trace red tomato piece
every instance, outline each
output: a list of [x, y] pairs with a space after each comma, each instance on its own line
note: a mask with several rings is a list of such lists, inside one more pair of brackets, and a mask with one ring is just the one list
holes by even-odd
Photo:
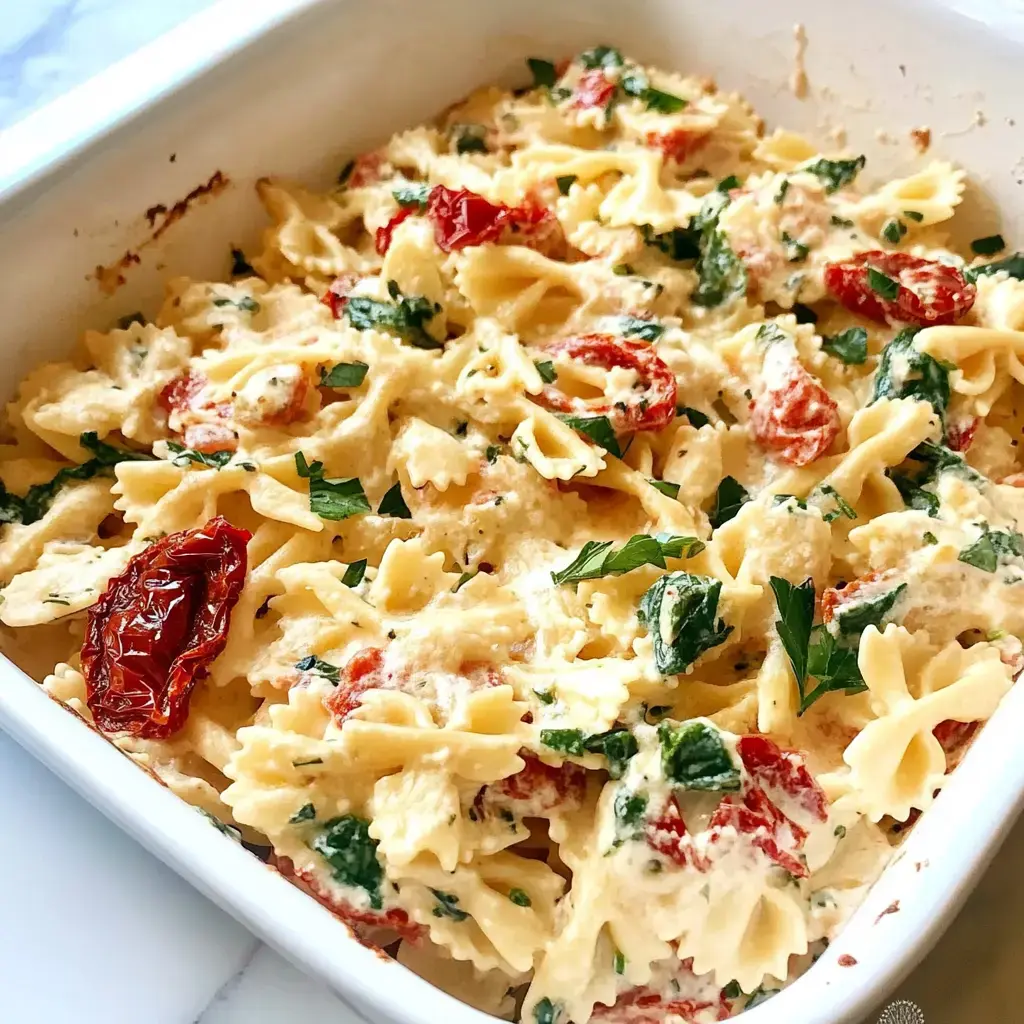
[[648, 132], [645, 138], [645, 143], [648, 148], [661, 150], [666, 162], [672, 162], [683, 163], [687, 158], [706, 144], [709, 137], [707, 133], [700, 133], [681, 128], [665, 133]]
[[417, 210], [413, 206], [402, 208], [383, 226], [377, 229], [375, 236], [375, 247], [378, 254], [384, 257], [390, 247], [394, 230]]
[[579, 109], [606, 108], [616, 93], [617, 85], [606, 77], [603, 70], [599, 68], [583, 71], [576, 85], [571, 98], [571, 107]]
[[337, 320], [341, 318], [351, 292], [356, 283], [361, 279], [361, 275], [353, 273], [346, 273], [339, 276], [332, 281], [320, 302], [329, 308], [333, 317]]
[[772, 861], [796, 877], [807, 877], [809, 873], [807, 866], [796, 856], [781, 848], [778, 840], [785, 830], [789, 829], [794, 846], [802, 845], [807, 836], [806, 831], [782, 814], [757, 785], [749, 785], [743, 794], [741, 803], [734, 797], [728, 796], [723, 799], [710, 819], [709, 828], [711, 842], [719, 841], [721, 829], [732, 826], [739, 833], [751, 836], [751, 845], [760, 850]]
[[896, 575], [892, 570], [873, 570], [840, 588], [829, 587], [823, 592], [821, 602], [822, 618], [825, 623], [831, 622], [835, 616], [836, 610], [860, 592], [884, 579]]
[[553, 344], [548, 351], [554, 354], [564, 354], [585, 364], [609, 369], [616, 367], [635, 370], [638, 380], [637, 389], [630, 402], [623, 407], [604, 399], [585, 399], [568, 396], [553, 385], [546, 386], [540, 398], [549, 409], [576, 415], [606, 415], [617, 432], [660, 431], [674, 421], [677, 390], [676, 377], [649, 343], [596, 334], [566, 338]]
[[519, 813], [543, 814], [556, 808], [579, 807], [583, 801], [586, 785], [586, 770], [575, 764], [565, 761], [560, 767], [553, 767], [533, 757], [523, 754], [524, 767], [520, 772], [487, 786], [486, 796], [504, 804], [511, 804], [514, 810], [516, 804], [524, 805], [525, 809]]
[[740, 738], [737, 745], [739, 755], [747, 772], [763, 787], [780, 790], [792, 797], [809, 816], [821, 821], [828, 819], [827, 798], [806, 767], [801, 756], [796, 751], [784, 751], [768, 738], [760, 735], [747, 735]]
[[500, 243], [521, 245], [535, 250], [552, 259], [564, 259], [568, 256], [569, 244], [561, 224], [553, 211], [531, 196], [518, 206], [510, 209], [508, 222], [499, 239]]
[[961, 722], [953, 720], [946, 720], [938, 724], [933, 731], [933, 735], [938, 740], [947, 756], [957, 753], [973, 736], [980, 724], [979, 722]]
[[510, 207], [493, 204], [478, 194], [465, 189], [453, 190], [438, 184], [431, 191], [426, 212], [434, 225], [436, 242], [445, 253], [497, 240], [508, 222]]
[[251, 422], [261, 425], [285, 426], [304, 418], [306, 413], [305, 406], [306, 399], [310, 389], [310, 380], [304, 371], [293, 378], [292, 386], [286, 402], [282, 405], [271, 410], [265, 407], [257, 409], [252, 419], [243, 418], [240, 410], [235, 416], [243, 422]]
[[158, 397], [158, 403], [168, 412], [180, 412], [194, 407], [198, 396], [206, 386], [208, 382], [204, 376], [188, 371], [172, 380], [163, 388]]
[[357, 930], [359, 925], [394, 930], [405, 940], [418, 941], [425, 933], [425, 929], [410, 920], [407, 913], [399, 907], [383, 911], [360, 910], [343, 901], [337, 899], [320, 885], [313, 873], [302, 869], [296, 869], [292, 859], [274, 854], [269, 862], [280, 874], [313, 898], [353, 930]]
[[122, 574], [111, 579], [98, 601], [90, 609], [80, 658], [87, 689], [87, 702], [99, 727], [107, 732], [125, 731], [144, 738], [165, 738], [177, 732], [187, 719], [193, 685], [208, 675], [209, 665], [225, 646], [232, 609], [238, 600], [246, 576], [248, 531], [234, 527], [219, 516], [201, 528], [168, 535], [133, 557]]
[[370, 152], [359, 156], [355, 160], [351, 171], [345, 183], [347, 187], [354, 188], [375, 184], [380, 180], [383, 157], [379, 152]]
[[380, 688], [383, 684], [383, 650], [379, 648], [367, 647], [353, 655], [343, 669], [339, 683], [335, 690], [324, 699], [325, 708], [341, 722], [361, 703], [362, 694], [369, 690]]
[[947, 432], [947, 441], [948, 447], [957, 452], [966, 452], [971, 445], [980, 422], [979, 418], [975, 417], [949, 425]]
[[198, 452], [209, 454], [220, 451], [236, 451], [238, 446], [238, 439], [235, 433], [229, 426], [219, 423], [197, 423], [186, 426], [182, 438], [185, 447], [193, 449]]
[[714, 1021], [724, 1021], [729, 1019], [731, 1013], [730, 1006], [722, 994], [716, 1003], [697, 999], [667, 1000], [657, 993], [645, 988], [638, 988], [624, 991], [612, 1006], [596, 1005], [590, 1020], [605, 1022], [607, 1024], [663, 1024], [671, 1016], [680, 1018], [687, 1024], [698, 1024], [698, 1013], [702, 1022], [710, 1019], [703, 1014], [710, 1009], [715, 1011]]
[[667, 857], [680, 867], [691, 867], [699, 871], [706, 871], [709, 865], [694, 845], [687, 829], [675, 796], [671, 796], [668, 801], [661, 816], [646, 823], [644, 837], [649, 847]]
[[755, 437], [762, 447], [775, 453], [781, 461], [796, 466], [804, 466], [814, 461], [826, 452], [841, 429], [841, 424], [837, 405], [817, 379], [795, 361], [790, 378], [781, 388], [764, 390], [751, 405], [751, 422]]
[[[881, 323], [927, 326], [953, 323], [964, 316], [974, 304], [976, 297], [975, 285], [967, 282], [960, 270], [946, 264], [913, 256], [907, 253], [876, 250], [860, 253], [843, 262], [827, 264], [824, 273], [825, 286], [839, 302], [851, 311]], [[872, 288], [869, 282], [869, 269], [874, 269], [897, 284], [898, 289], [895, 297], [887, 298]]]

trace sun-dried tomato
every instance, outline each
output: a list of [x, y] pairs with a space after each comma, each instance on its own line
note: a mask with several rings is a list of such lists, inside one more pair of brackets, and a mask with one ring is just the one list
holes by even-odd
[[99, 728], [109, 732], [125, 731], [144, 738], [168, 738], [186, 722], [193, 685], [207, 676], [210, 664], [225, 646], [230, 617], [245, 580], [249, 534], [217, 516], [201, 528], [168, 535], [133, 557], [120, 575], [113, 578], [90, 611], [80, 657], [87, 688], [87, 703]]
[[333, 280], [322, 298], [321, 303], [327, 306], [334, 318], [338, 320], [342, 317], [351, 292], [357, 282], [361, 279], [361, 275], [354, 273], [346, 273], [340, 275]]
[[[662, 1024], [670, 1018], [678, 1018], [687, 1024], [702, 1024], [708, 1020], [721, 1021], [728, 1020], [731, 1014], [730, 1005], [721, 993], [717, 1002], [693, 999], [666, 999], [661, 995], [646, 988], [636, 988], [623, 992], [612, 1006], [597, 1004], [590, 1019], [608, 1024]], [[706, 1012], [714, 1010], [716, 1015], [712, 1018], [707, 1017]]]
[[806, 767], [801, 756], [796, 751], [784, 751], [768, 738], [760, 735], [745, 735], [738, 740], [737, 750], [747, 772], [763, 787], [769, 790], [780, 790], [792, 798], [810, 817], [823, 821], [828, 818], [827, 798]]
[[487, 786], [486, 802], [494, 801], [509, 806], [521, 814], [540, 815], [558, 808], [569, 809], [581, 806], [586, 788], [586, 770], [576, 764], [565, 762], [559, 767], [550, 766], [539, 760], [524, 754], [524, 768], [516, 774]]
[[615, 403], [605, 398], [585, 399], [567, 395], [552, 384], [544, 388], [540, 398], [548, 408], [573, 415], [605, 415], [617, 432], [658, 431], [669, 425], [675, 418], [677, 384], [675, 376], [649, 343], [598, 334], [591, 334], [563, 339], [550, 346], [547, 351], [553, 354], [565, 355], [584, 364], [609, 369], [617, 367], [635, 371], [637, 378], [633, 393], [627, 402]]
[[427, 212], [434, 226], [436, 242], [444, 252], [456, 251], [468, 247], [496, 241], [508, 223], [511, 207], [493, 204], [482, 196], [467, 189], [453, 190], [439, 184], [432, 189], [429, 197]]
[[324, 705], [328, 711], [342, 721], [360, 705], [362, 695], [368, 690], [380, 688], [383, 683], [383, 664], [384, 652], [381, 648], [369, 647], [361, 650], [351, 657], [342, 671], [338, 685], [324, 700]]
[[381, 169], [384, 162], [383, 155], [379, 152], [374, 151], [361, 155], [354, 160], [352, 167], [345, 182], [347, 187], [356, 188], [375, 184], [381, 179]]
[[838, 608], [847, 603], [859, 593], [879, 582], [896, 574], [891, 570], [873, 570], [841, 587], [828, 587], [823, 591], [821, 602], [822, 619], [826, 624], [832, 621]]
[[707, 871], [708, 863], [694, 844], [687, 828], [675, 796], [669, 798], [661, 815], [648, 821], [645, 826], [644, 837], [648, 846], [665, 856], [681, 867], [692, 867], [699, 871]]
[[947, 446], [952, 450], [959, 452], [966, 452], [970, 447], [972, 443], [980, 422], [979, 417], [972, 417], [956, 423], [951, 423], [947, 429]]
[[179, 412], [195, 407], [198, 397], [207, 385], [208, 381], [203, 375], [188, 371], [170, 381], [161, 391], [158, 397], [158, 402], [168, 413]]
[[225, 424], [213, 422], [204, 422], [189, 425], [184, 430], [182, 438], [185, 447], [203, 453], [209, 454], [222, 451], [236, 451], [238, 446], [238, 438], [233, 429]]
[[745, 787], [741, 803], [733, 796], [724, 797], [709, 821], [710, 842], [717, 842], [721, 837], [722, 830], [729, 827], [742, 834], [750, 836], [750, 844], [760, 850], [772, 861], [796, 877], [807, 877], [809, 873], [806, 863], [780, 846], [779, 841], [788, 830], [792, 845], [799, 847], [806, 840], [807, 832], [784, 815], [771, 801], [757, 784], [749, 784]]
[[937, 725], [933, 730], [933, 734], [942, 747], [948, 758], [960, 752], [980, 726], [980, 722], [961, 722], [953, 720], [945, 720]]
[[322, 888], [312, 872], [302, 869], [297, 869], [290, 858], [273, 854], [270, 863], [280, 874], [313, 898], [347, 925], [358, 933], [360, 925], [393, 930], [406, 940], [417, 941], [423, 937], [426, 929], [410, 920], [407, 913], [402, 908], [392, 908], [386, 911], [360, 910], [332, 896], [330, 892]]
[[570, 106], [579, 109], [606, 108], [616, 93], [617, 85], [608, 79], [601, 68], [586, 70], [580, 77], [573, 91]]
[[660, 150], [666, 161], [682, 163], [691, 155], [705, 145], [709, 138], [708, 134], [680, 128], [666, 133], [648, 132], [645, 138], [645, 143], [648, 148]]
[[569, 244], [563, 228], [554, 211], [544, 205], [534, 196], [530, 195], [519, 206], [510, 208], [508, 221], [498, 240], [501, 244], [520, 245], [535, 250], [552, 259], [566, 259], [569, 252]]
[[385, 225], [377, 229], [375, 235], [375, 247], [378, 254], [384, 257], [390, 247], [394, 231], [399, 225], [416, 212], [415, 208], [410, 206], [399, 209], [389, 220]]
[[[826, 264], [823, 279], [827, 288], [840, 303], [855, 313], [882, 323], [926, 326], [952, 323], [964, 316], [974, 304], [976, 297], [975, 285], [966, 281], [959, 269], [940, 262], [921, 258], [905, 253], [876, 250], [860, 253], [843, 262]], [[876, 284], [884, 288], [896, 288], [896, 294], [889, 298], [871, 285], [872, 269], [895, 284], [876, 279]]]
[[237, 435], [227, 422], [231, 418], [232, 408], [230, 403], [216, 404], [203, 396], [209, 382], [203, 375], [188, 371], [169, 382], [158, 395], [157, 403], [169, 413], [178, 416], [178, 428], [186, 447], [205, 453], [237, 449]]
[[837, 405], [817, 379], [810, 374], [798, 363], [794, 362], [790, 376], [783, 386], [764, 390], [751, 405], [751, 423], [756, 439], [763, 448], [775, 453], [780, 460], [793, 466], [805, 466], [826, 453], [842, 427]]

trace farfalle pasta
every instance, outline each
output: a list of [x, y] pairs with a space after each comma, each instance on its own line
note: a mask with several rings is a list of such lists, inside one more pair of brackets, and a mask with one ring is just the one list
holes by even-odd
[[351, 161], [327, 189], [264, 178], [256, 187], [269, 219], [259, 251], [234, 253], [224, 281], [173, 280], [154, 319], [132, 314], [108, 331], [90, 330], [67, 360], [35, 369], [8, 405], [0, 462], [0, 635], [4, 651], [138, 763], [398, 962], [485, 1012], [534, 1024], [718, 1022], [756, 1005], [796, 978], [843, 926], [918, 813], [925, 811], [1024, 666], [1024, 467], [1021, 462], [1024, 259], [995, 236], [975, 240], [970, 260], [952, 250], [945, 230], [967, 187], [963, 172], [940, 160], [873, 188], [864, 156], [828, 153], [782, 128], [768, 135], [747, 103], [696, 78], [644, 67], [604, 45], [560, 63], [531, 58], [532, 83], [512, 92], [491, 86]]

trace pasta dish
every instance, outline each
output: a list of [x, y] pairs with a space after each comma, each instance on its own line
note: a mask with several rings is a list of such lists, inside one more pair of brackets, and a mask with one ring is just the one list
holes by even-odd
[[336, 184], [320, 191], [266, 178], [256, 188], [270, 220], [259, 246], [235, 250], [223, 281], [171, 280], [160, 311], [86, 333], [69, 361], [39, 366], [9, 402], [0, 460], [0, 617], [4, 652], [116, 746], [374, 944], [441, 988], [494, 1016], [537, 1024], [703, 1024], [740, 1014], [800, 975], [829, 944], [1024, 667], [1024, 464], [1024, 259], [991, 234], [957, 252], [946, 230], [966, 187], [963, 172], [937, 159], [907, 177], [873, 185], [863, 156], [827, 153], [785, 129], [768, 133], [746, 101], [703, 80], [646, 67], [603, 45], [559, 64], [532, 58], [522, 89], [487, 88], [344, 166]]

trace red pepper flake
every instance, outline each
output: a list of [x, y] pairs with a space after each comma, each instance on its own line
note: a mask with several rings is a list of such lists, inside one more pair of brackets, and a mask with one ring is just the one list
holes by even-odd
[[207, 676], [210, 664], [225, 647], [232, 610], [238, 599], [246, 576], [248, 531], [233, 526], [219, 516], [201, 528], [168, 535], [132, 558], [123, 573], [113, 578], [90, 611], [80, 657], [86, 684], [88, 705], [98, 726], [106, 732], [127, 732], [143, 738], [165, 738], [177, 732], [187, 720], [191, 692], [195, 684]]
[[848, 954], [841, 954], [838, 958], [837, 963], [838, 961], [839, 966], [846, 967], [851, 967], [857, 965], [858, 961], [852, 956]]

